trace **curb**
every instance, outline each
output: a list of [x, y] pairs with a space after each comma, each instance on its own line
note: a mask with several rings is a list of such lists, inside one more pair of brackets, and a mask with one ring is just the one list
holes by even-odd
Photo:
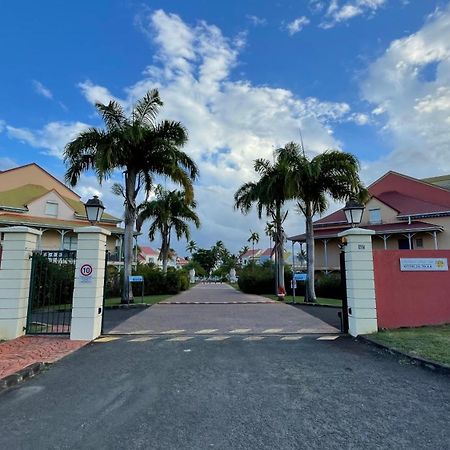
[[147, 308], [151, 306], [150, 304], [136, 303], [132, 303], [130, 304], [122, 304], [106, 306], [104, 308], [105, 310], [116, 309], [136, 309], [143, 308], [141, 309]]
[[375, 341], [366, 336], [359, 336], [355, 339], [362, 342], [380, 349], [389, 353], [393, 355], [408, 359], [412, 364], [416, 365], [441, 374], [450, 375], [450, 366], [443, 365], [439, 363], [405, 353], [401, 351], [397, 350]]
[[301, 306], [314, 307], [325, 308], [342, 309], [342, 306], [328, 305], [324, 305], [316, 303], [304, 303], [298, 302], [294, 303], [290, 302], [284, 302], [292, 306]]
[[37, 362], [31, 364], [15, 373], [0, 379], [0, 393], [29, 379], [33, 377], [43, 371], [49, 364], [41, 362]]

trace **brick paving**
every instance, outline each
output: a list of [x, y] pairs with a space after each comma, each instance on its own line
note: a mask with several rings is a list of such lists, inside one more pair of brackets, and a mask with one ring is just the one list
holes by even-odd
[[88, 343], [88, 341], [71, 341], [69, 337], [53, 336], [24, 336], [12, 340], [0, 343], [0, 379], [16, 372], [36, 362], [52, 363], [75, 351]]

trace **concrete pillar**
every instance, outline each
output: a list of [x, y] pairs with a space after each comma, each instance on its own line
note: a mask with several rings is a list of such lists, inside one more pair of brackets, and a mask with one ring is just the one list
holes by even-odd
[[14, 226], [16, 227], [4, 228], [0, 231], [4, 233], [3, 250], [0, 272], [0, 339], [13, 339], [24, 334], [26, 325], [30, 284], [31, 268], [32, 261], [31, 258], [32, 252], [36, 249], [38, 238], [42, 232], [35, 229], [22, 226]]
[[378, 332], [375, 296], [374, 275], [372, 245], [372, 236], [375, 231], [358, 228], [353, 228], [338, 234], [338, 236], [346, 239], [347, 243], [344, 248], [345, 253], [346, 275], [347, 293], [349, 317], [349, 333], [353, 336]]
[[75, 229], [74, 231], [78, 236], [76, 266], [70, 339], [75, 340], [92, 340], [98, 337], [101, 333], [101, 329], [104, 286], [106, 242], [107, 238], [111, 233], [108, 231], [96, 226], [90, 226]]

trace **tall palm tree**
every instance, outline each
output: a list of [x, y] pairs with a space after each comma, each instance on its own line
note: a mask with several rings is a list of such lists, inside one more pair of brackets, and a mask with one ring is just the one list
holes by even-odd
[[122, 303], [133, 301], [129, 280], [132, 268], [133, 233], [137, 215], [136, 197], [143, 191], [148, 195], [155, 175], [165, 176], [183, 187], [190, 202], [193, 198], [192, 181], [198, 177], [198, 169], [193, 160], [181, 149], [188, 139], [186, 129], [178, 122], [166, 120], [157, 123], [156, 117], [163, 103], [157, 90], [151, 90], [135, 104], [129, 116], [118, 102], [112, 101], [107, 105], [97, 103], [96, 107], [105, 124], [105, 128], [91, 128], [81, 133], [64, 148], [64, 160], [67, 166], [66, 181], [75, 187], [82, 173], [90, 169], [94, 170], [100, 183], [111, 176], [118, 169], [124, 174], [124, 184], [120, 192], [124, 199], [124, 219], [125, 223], [124, 244], [124, 281], [122, 293]]
[[241, 210], [244, 214], [249, 212], [253, 204], [255, 204], [259, 218], [261, 218], [264, 212], [274, 225], [274, 232], [273, 236], [274, 242], [275, 263], [277, 268], [276, 277], [276, 288], [277, 294], [285, 291], [284, 274], [284, 248], [285, 236], [283, 224], [287, 216], [287, 212], [283, 212], [283, 206], [288, 196], [286, 181], [286, 177], [289, 171], [288, 162], [279, 151], [274, 163], [264, 159], [257, 159], [254, 164], [254, 169], [259, 176], [259, 180], [255, 182], [249, 182], [242, 185], [235, 194], [235, 207]]
[[306, 225], [306, 238], [307, 270], [308, 278], [306, 296], [307, 301], [316, 302], [314, 279], [314, 241], [313, 218], [314, 214], [322, 214], [328, 207], [327, 196], [337, 201], [343, 201], [356, 197], [360, 198], [364, 196], [366, 191], [359, 177], [359, 163], [355, 155], [335, 150], [329, 150], [310, 159], [305, 154], [303, 150], [298, 144], [291, 142], [282, 149], [277, 150], [278, 156], [288, 160], [289, 172], [286, 181], [290, 197], [296, 200], [299, 208], [305, 217]]
[[187, 245], [186, 247], [186, 251], [188, 251], [192, 258], [192, 254], [197, 250], [197, 245], [195, 241], [191, 240], [190, 240]]
[[190, 238], [189, 222], [192, 222], [198, 229], [200, 225], [200, 221], [194, 209], [196, 208], [196, 202], [193, 200], [188, 201], [184, 192], [174, 190], [169, 191], [159, 186], [156, 189], [156, 198], [139, 206], [138, 211], [137, 227], [138, 231], [141, 229], [142, 224], [145, 220], [152, 219], [149, 230], [149, 239], [154, 240], [156, 232], [160, 233], [162, 240], [161, 249], [159, 258], [162, 260], [163, 272], [167, 273], [167, 265], [170, 253], [171, 232], [175, 231], [176, 238], [179, 240], [184, 236], [188, 241]]

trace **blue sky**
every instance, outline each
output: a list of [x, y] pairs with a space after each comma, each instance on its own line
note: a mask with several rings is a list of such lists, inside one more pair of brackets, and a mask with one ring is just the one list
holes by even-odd
[[[450, 172], [450, 11], [448, 1], [418, 0], [381, 0], [227, 1], [96, 1], [62, 2], [54, 0], [39, 2], [29, 1], [2, 2], [0, 9], [0, 47], [3, 65], [0, 74], [0, 169], [35, 161], [62, 179], [64, 171], [61, 155], [65, 143], [88, 125], [101, 125], [93, 105], [96, 101], [107, 102], [112, 96], [128, 107], [149, 88], [158, 87], [165, 104], [162, 116], [180, 120], [188, 127], [191, 139], [186, 149], [199, 163], [201, 176], [196, 189], [203, 226], [194, 236], [200, 245], [208, 246], [220, 238], [234, 250], [244, 245], [250, 228], [262, 231], [265, 222], [258, 223], [254, 215], [243, 217], [232, 210], [232, 194], [240, 184], [252, 178], [252, 161], [258, 157], [270, 158], [273, 147], [299, 138], [298, 129], [302, 129], [306, 147], [311, 155], [332, 147], [355, 153], [361, 159], [363, 179], [368, 183], [389, 169], [417, 176], [431, 176]], [[93, 193], [101, 193], [109, 211], [120, 215], [121, 204], [110, 192], [110, 182], [100, 187], [89, 173], [76, 189], [84, 198]], [[303, 219], [292, 210], [285, 227], [289, 235], [303, 230]]]

